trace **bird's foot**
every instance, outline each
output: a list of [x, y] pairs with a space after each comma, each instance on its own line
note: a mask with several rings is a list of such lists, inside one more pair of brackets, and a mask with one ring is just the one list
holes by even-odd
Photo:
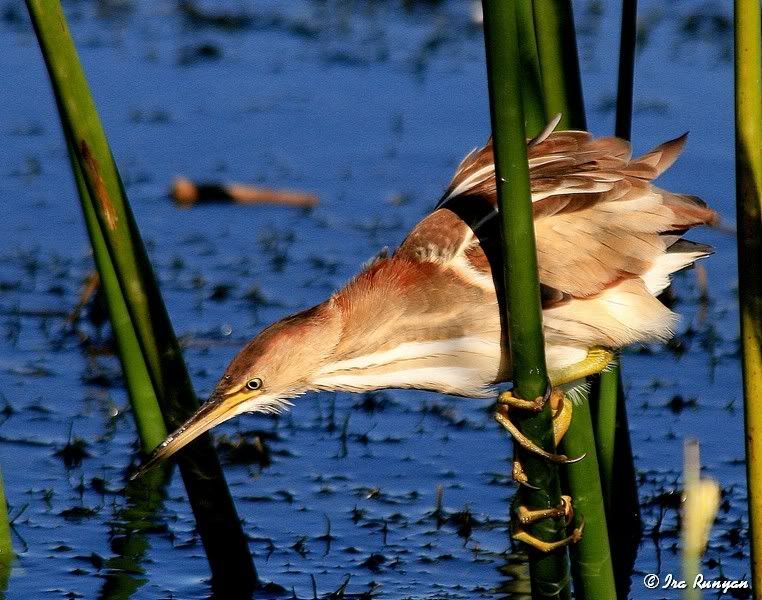
[[549, 376], [553, 386], [558, 386], [576, 381], [594, 375], [600, 374], [615, 358], [615, 353], [611, 350], [600, 347], [593, 347], [588, 350], [586, 358], [580, 362], [552, 371]]
[[525, 543], [542, 552], [551, 552], [572, 543], [576, 543], [581, 539], [584, 521], [572, 531], [570, 535], [560, 540], [549, 542], [541, 540], [529, 533], [524, 527], [543, 519], [550, 518], [562, 518], [567, 526], [571, 523], [574, 514], [571, 496], [562, 495], [560, 506], [551, 508], [531, 510], [523, 506], [519, 506], [516, 511], [515, 516], [518, 522], [514, 527], [512, 534], [513, 539]]
[[551, 406], [554, 410], [554, 412], [560, 408], [559, 395], [560, 391], [554, 389], [549, 386], [544, 396], [539, 396], [531, 401], [514, 396], [513, 392], [509, 390], [500, 393], [497, 400], [498, 404], [511, 408], [538, 412], [542, 411], [546, 403], [550, 402]]
[[567, 525], [570, 524], [574, 514], [572, 502], [572, 498], [567, 495], [561, 495], [561, 502], [559, 506], [545, 509], [529, 509], [524, 506], [518, 506], [516, 510], [516, 516], [521, 525], [528, 525], [543, 519], [550, 518], [558, 518], [563, 517]]
[[[574, 463], [585, 456], [570, 458], [562, 454], [551, 453], [541, 448], [522, 433], [510, 418], [510, 408], [540, 412], [549, 401], [553, 412], [553, 423], [555, 443], [558, 444], [568, 429], [571, 419], [572, 405], [561, 390], [556, 388], [549, 388], [545, 395], [532, 400], [526, 400], [516, 397], [509, 391], [501, 393], [498, 398], [498, 407], [495, 414], [495, 418], [503, 427], [509, 431], [516, 442], [527, 451], [534, 453], [556, 463]], [[514, 479], [523, 484], [527, 484], [526, 477], [520, 464], [515, 460], [513, 470]]]
[[516, 527], [512, 534], [512, 538], [516, 540], [524, 543], [542, 552], [547, 553], [552, 552], [567, 545], [579, 542], [582, 538], [582, 533], [584, 526], [584, 520], [580, 525], [573, 530], [570, 535], [560, 540], [549, 542], [541, 540], [534, 536], [524, 529], [520, 527]]

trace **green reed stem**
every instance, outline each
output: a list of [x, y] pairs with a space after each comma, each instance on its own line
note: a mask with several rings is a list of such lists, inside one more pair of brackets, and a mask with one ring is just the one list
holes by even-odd
[[[615, 466], [615, 435], [617, 419], [617, 401], [621, 380], [620, 360], [618, 356], [616, 360], [601, 376], [595, 400], [598, 406], [596, 424], [596, 433], [604, 494], [609, 509], [610, 509], [613, 489], [613, 477]], [[634, 70], [636, 37], [637, 0], [622, 0], [622, 5], [615, 122], [615, 136], [630, 141], [633, 109]]]
[[637, 0], [622, 0], [622, 9], [620, 35], [620, 46], [618, 70], [615, 135], [620, 138], [630, 140], [633, 108], [634, 72], [637, 26]]
[[15, 557], [13, 549], [10, 524], [8, 519], [7, 502], [5, 494], [5, 488], [2, 473], [0, 469], [0, 593], [6, 589], [7, 581], [7, 576], [10, 570], [10, 565]]
[[753, 589], [762, 591], [762, 404], [759, 400], [762, 396], [762, 279], [758, 272], [762, 259], [762, 37], [760, 29], [760, 4], [758, 0], [735, 0], [735, 99], [736, 169], [739, 288], [745, 418], [746, 457]]
[[[586, 455], [583, 460], [565, 467], [563, 471], [565, 482], [573, 501], [575, 510], [586, 521], [581, 541], [571, 547], [571, 566], [575, 598], [595, 599], [616, 597], [616, 590], [595, 437], [588, 398], [584, 395], [575, 403], [571, 424], [562, 441], [563, 451], [570, 456]], [[549, 118], [558, 113], [563, 114], [558, 129], [586, 129], [586, 122], [572, 8], [570, 0], [534, 0], [534, 15], [546, 112]]]
[[69, 135], [67, 135], [67, 147], [76, 184], [96, 265], [100, 278], [100, 284], [105, 298], [111, 326], [117, 346], [117, 353], [119, 358], [143, 451], [148, 452], [159, 444], [167, 436], [167, 430], [127, 307], [99, 224], [95, 210]]
[[[128, 316], [135, 336], [120, 341], [120, 349], [130, 353], [126, 358], [133, 366], [143, 360], [145, 369], [140, 382], [130, 384], [129, 392], [139, 385], [140, 397], [146, 399], [150, 385], [161, 409], [163, 425], [170, 429], [176, 429], [198, 406], [186, 368], [154, 275], [130, 208], [60, 4], [51, 0], [26, 0], [50, 78], [73, 163], [79, 190], [87, 190], [81, 201], [89, 204], [91, 214], [85, 211], [90, 231], [99, 226], [100, 235], [92, 235], [91, 244], [102, 253], [105, 248], [112, 267], [110, 272], [103, 257], [97, 266], [107, 266], [101, 276], [115, 292], [114, 278], [118, 284], [124, 304], [116, 300], [111, 313], [122, 319]], [[248, 545], [208, 434], [190, 445], [179, 458], [180, 468], [212, 572], [212, 585], [216, 592], [223, 595], [254, 589], [258, 582]], [[159, 426], [146, 424], [158, 416], [154, 413], [141, 417], [141, 439], [153, 443], [158, 438]], [[133, 405], [135, 411], [143, 410], [143, 404]], [[132, 372], [137, 379], [138, 366]], [[115, 327], [116, 335], [122, 327]]]
[[[547, 384], [536, 250], [533, 226], [521, 84], [521, 62], [519, 53], [516, 0], [483, 0], [485, 40], [498, 198], [503, 242], [505, 318], [509, 335], [515, 395], [524, 398], [534, 398], [545, 394]], [[570, 598], [568, 557], [565, 549], [550, 553], [541, 553], [529, 547], [530, 578], [533, 598]], [[530, 508], [548, 508], [560, 505], [560, 485], [557, 466], [517, 448], [522, 465], [529, 480], [538, 489], [522, 486], [518, 492], [518, 502]], [[517, 414], [515, 421], [522, 432], [540, 446], [554, 452], [551, 409], [549, 403], [540, 414]], [[529, 527], [529, 532], [545, 542], [564, 538], [564, 528], [558, 520], [546, 519]]]
[[[632, 569], [641, 532], [639, 501], [622, 380], [621, 362], [618, 356], [605, 372], [601, 374], [598, 385], [592, 389], [591, 402], [597, 411], [596, 420], [596, 433], [601, 473], [618, 593], [619, 598], [628, 595]], [[615, 135], [620, 138], [630, 140], [632, 125], [637, 18], [637, 0], [622, 0], [622, 6], [618, 70]]]
[[582, 130], [586, 129], [585, 113], [575, 32], [572, 5], [570, 0], [533, 0], [535, 28], [540, 61], [540, 67], [546, 117], [551, 118], [560, 112], [562, 116], [558, 130], [578, 129]]
[[618, 412], [617, 399], [619, 388], [619, 368], [617, 359], [615, 367], [611, 367], [600, 375], [598, 383], [590, 392], [590, 402], [596, 407], [595, 420], [596, 446], [600, 469], [602, 488], [607, 508], [610, 512], [610, 501], [614, 496], [613, 486], [615, 466], [616, 434], [617, 412]]
[[596, 450], [596, 443], [588, 398], [582, 398], [580, 402], [575, 402], [571, 424], [562, 441], [563, 451], [571, 456], [586, 456], [582, 460], [566, 466], [565, 477], [575, 510], [584, 520], [584, 528], [581, 541], [571, 547], [571, 565], [574, 582], [574, 594], [576, 599], [597, 600], [603, 598], [613, 599], [617, 597], [606, 515]]
[[516, 3], [519, 47], [522, 81], [521, 89], [527, 137], [534, 137], [543, 129], [549, 120], [546, 116], [542, 91], [540, 65], [534, 23], [534, 13], [532, 0], [521, 0]]

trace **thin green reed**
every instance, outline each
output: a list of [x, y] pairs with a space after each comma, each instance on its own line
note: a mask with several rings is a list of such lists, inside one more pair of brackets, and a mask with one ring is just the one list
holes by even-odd
[[[631, 572], [641, 532], [639, 501], [634, 463], [632, 454], [622, 379], [620, 359], [618, 355], [607, 370], [602, 373], [591, 397], [595, 422], [596, 436], [603, 488], [607, 511], [610, 539], [618, 541], [612, 544], [613, 558], [619, 596], [624, 597], [628, 593]], [[637, 0], [622, 0], [615, 125], [615, 136], [630, 140], [632, 123], [637, 22]]]
[[[544, 395], [547, 386], [539, 286], [528, 168], [524, 115], [522, 106], [521, 61], [519, 54], [516, 0], [483, 0], [484, 23], [488, 78], [498, 196], [503, 246], [505, 307], [507, 312], [505, 320], [508, 326], [515, 395], [531, 399]], [[568, 557], [565, 549], [546, 554], [529, 547], [530, 576], [533, 598], [570, 598], [570, 587]], [[548, 508], [557, 506], [561, 503], [560, 485], [557, 466], [517, 448], [525, 473], [534, 487], [522, 486], [518, 492], [518, 503], [531, 508]], [[515, 422], [521, 431], [541, 447], [554, 452], [554, 445], [551, 410], [548, 403], [542, 413], [518, 415]], [[545, 541], [561, 540], [565, 534], [563, 523], [556, 519], [545, 519], [531, 526], [530, 533]]]
[[759, 0], [735, 0], [735, 109], [739, 292], [745, 419], [746, 456], [751, 553], [752, 589], [762, 590], [762, 402], [762, 281], [758, 272], [762, 259], [762, 42], [760, 5]]
[[559, 130], [577, 129], [586, 130], [585, 115], [572, 6], [570, 0], [533, 0], [533, 10], [542, 84], [542, 92], [544, 100], [546, 120], [560, 113], [561, 120], [558, 126]]
[[519, 49], [521, 68], [522, 82], [521, 89], [527, 137], [531, 138], [540, 133], [547, 123], [543, 98], [540, 66], [534, 22], [534, 8], [531, 0], [521, 0], [516, 3]]
[[2, 470], [0, 470], [0, 594], [6, 590], [15, 554], [13, 549], [11, 529], [8, 514], [4, 482], [2, 474]]
[[[94, 250], [102, 253], [97, 265], [112, 300], [111, 315], [118, 318], [114, 331], [118, 336], [128, 319], [133, 332], [119, 341], [119, 350], [124, 352], [123, 361], [132, 365], [128, 379], [128, 391], [144, 401], [132, 406], [136, 413], [147, 407], [149, 413], [138, 418], [141, 439], [148, 449], [161, 439], [162, 427], [175, 430], [198, 406], [179, 347], [125, 194], [59, 2], [39, 0], [27, 0], [27, 4], [51, 81], [82, 201], [88, 205], [85, 214]], [[209, 437], [204, 436], [185, 451], [180, 459], [180, 469], [212, 572], [212, 584], [216, 592], [224, 595], [254, 589], [258, 582], [246, 539]], [[150, 397], [149, 385], [161, 410], [159, 417]]]
[[[584, 518], [585, 526], [581, 540], [571, 548], [572, 568], [575, 598], [616, 598], [616, 589], [594, 429], [588, 398], [583, 394], [574, 407], [571, 425], [562, 441], [563, 452], [570, 456], [586, 456], [583, 460], [566, 466], [562, 472], [576, 511]], [[586, 129], [586, 121], [572, 7], [568, 0], [534, 0], [534, 14], [546, 117], [561, 113], [562, 117], [558, 129]]]
[[111, 326], [117, 346], [118, 354], [143, 452], [149, 452], [167, 436], [167, 430], [127, 307], [97, 219], [96, 212], [71, 141], [67, 135], [67, 145], [73, 173], [90, 240], [102, 290], [105, 298]]

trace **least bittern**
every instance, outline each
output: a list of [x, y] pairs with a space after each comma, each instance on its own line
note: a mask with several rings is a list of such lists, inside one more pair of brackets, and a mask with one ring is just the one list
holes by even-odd
[[[198, 435], [243, 412], [279, 412], [291, 405], [290, 400], [308, 391], [333, 390], [360, 392], [385, 388], [414, 388], [471, 397], [492, 397], [494, 384], [511, 381], [511, 366], [495, 283], [502, 269], [492, 145], [488, 144], [465, 157], [436, 209], [416, 225], [392, 256], [379, 256], [352, 281], [321, 304], [273, 323], [248, 343], [232, 361], [208, 401], [157, 448], [138, 473], [180, 450]], [[650, 183], [677, 159], [686, 136], [668, 142], [633, 160], [629, 142], [611, 137], [594, 139], [583, 131], [552, 132], [557, 121], [527, 144], [540, 278], [547, 365], [554, 392], [547, 394], [557, 409], [554, 424], [557, 439], [564, 434], [572, 406], [558, 386], [572, 384], [606, 368], [614, 350], [636, 342], [666, 341], [678, 318], [655, 297], [669, 284], [671, 274], [710, 254], [711, 248], [680, 239], [686, 229], [715, 220], [715, 213], [697, 198], [661, 190]], [[567, 457], [545, 452], [524, 437], [510, 422], [509, 408], [539, 410], [546, 399], [522, 400], [507, 393], [499, 396], [497, 418], [523, 447], [560, 463]], [[525, 512], [526, 522], [538, 518], [559, 516], [558, 509]], [[520, 464], [514, 463], [514, 475], [525, 482]], [[532, 538], [522, 531], [516, 536], [533, 544]]]

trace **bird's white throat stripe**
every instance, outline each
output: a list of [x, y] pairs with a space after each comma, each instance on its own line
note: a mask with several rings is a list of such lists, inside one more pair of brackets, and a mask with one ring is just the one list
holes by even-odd
[[318, 371], [311, 382], [316, 388], [333, 390], [360, 391], [387, 388], [414, 388], [438, 390], [466, 396], [484, 397], [489, 395], [488, 386], [496, 376], [500, 360], [499, 334], [494, 342], [478, 337], [462, 337], [445, 340], [406, 342], [391, 349], [336, 362]]
[[478, 355], [489, 360], [499, 361], [500, 355], [499, 335], [494, 342], [482, 338], [470, 336], [440, 340], [405, 342], [391, 349], [340, 361], [322, 367], [317, 373], [318, 378], [336, 375], [345, 376], [347, 371], [364, 370], [409, 360], [432, 358], [445, 356], [455, 358], [464, 355]]
[[448, 366], [444, 367], [424, 367], [374, 373], [360, 372], [354, 375], [346, 372], [316, 377], [312, 383], [319, 389], [354, 391], [366, 391], [387, 388], [411, 388], [437, 390], [466, 396], [487, 397], [492, 393], [487, 389], [490, 382], [485, 380], [484, 373], [475, 368]]

